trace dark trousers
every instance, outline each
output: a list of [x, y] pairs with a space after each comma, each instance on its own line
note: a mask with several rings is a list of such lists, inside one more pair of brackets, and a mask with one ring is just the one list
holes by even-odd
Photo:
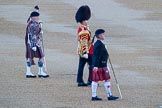
[[88, 81], [91, 81], [90, 78], [91, 78], [91, 74], [92, 66], [91, 67], [92, 63], [92, 55], [88, 55], [88, 59], [87, 59], [80, 57], [79, 58], [79, 63], [77, 77], [77, 82], [79, 83], [84, 82], [83, 79], [83, 72], [85, 64], [88, 63], [89, 67], [89, 72]]

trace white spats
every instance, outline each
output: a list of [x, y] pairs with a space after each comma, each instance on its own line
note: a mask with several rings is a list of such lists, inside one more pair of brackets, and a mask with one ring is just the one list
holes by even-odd
[[43, 62], [39, 61], [38, 64], [38, 77], [46, 78], [50, 76], [44, 72], [43, 69]]
[[43, 71], [43, 67], [38, 67], [39, 69], [38, 68], [39, 72], [38, 70], [38, 75], [47, 76], [47, 74]]
[[36, 75], [32, 74], [31, 69], [31, 67], [27, 66], [27, 70], [26, 75], [30, 76], [34, 76]]

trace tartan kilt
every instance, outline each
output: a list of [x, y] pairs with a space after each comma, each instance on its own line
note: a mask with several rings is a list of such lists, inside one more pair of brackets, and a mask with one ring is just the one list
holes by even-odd
[[36, 51], [34, 51], [29, 47], [31, 46], [27, 43], [28, 37], [26, 33], [25, 39], [26, 53], [26, 58], [29, 59], [27, 58], [33, 59], [35, 57], [36, 58], [40, 58], [44, 57], [43, 46], [39, 47], [38, 46]]
[[94, 82], [106, 80], [110, 80], [110, 75], [107, 67], [102, 67], [104, 68], [98, 68], [98, 71], [97, 72], [93, 71], [93, 68], [91, 74], [92, 74], [91, 77], [91, 81], [96, 81]]
[[43, 48], [39, 47], [38, 46], [36, 51], [33, 51], [28, 44], [26, 47], [26, 56], [27, 60], [29, 57], [30, 59], [37, 58], [42, 59], [40, 58], [44, 57]]

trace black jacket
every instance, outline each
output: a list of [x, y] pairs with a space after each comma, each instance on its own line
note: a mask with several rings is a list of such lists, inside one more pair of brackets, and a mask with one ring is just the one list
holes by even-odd
[[107, 62], [109, 55], [106, 48], [105, 49], [105, 45], [99, 40], [97, 40], [94, 45], [93, 53], [92, 60], [92, 66], [95, 67], [100, 67], [98, 68], [103, 67], [107, 67]]

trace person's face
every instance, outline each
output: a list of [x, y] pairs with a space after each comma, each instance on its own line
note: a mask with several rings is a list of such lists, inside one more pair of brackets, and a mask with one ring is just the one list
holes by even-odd
[[104, 33], [103, 33], [99, 35], [99, 39], [102, 40], [106, 39], [105, 38], [105, 37]]
[[89, 21], [85, 20], [80, 23], [84, 25], [85, 25], [86, 27], [88, 22]]
[[39, 21], [39, 17], [35, 16], [37, 17], [32, 17], [32, 20], [35, 21]]

